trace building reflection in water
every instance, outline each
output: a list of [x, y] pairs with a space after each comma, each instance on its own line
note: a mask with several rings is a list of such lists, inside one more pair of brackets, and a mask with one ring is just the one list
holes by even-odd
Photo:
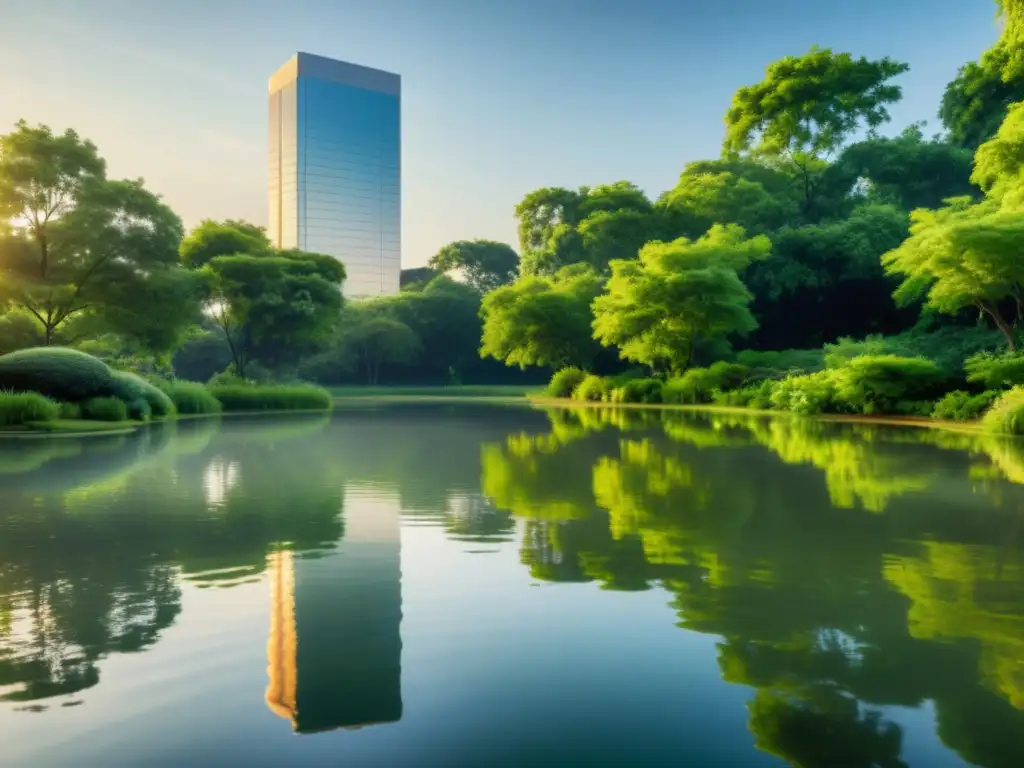
[[401, 719], [401, 635], [400, 503], [397, 497], [382, 496], [380, 490], [349, 485], [345, 492], [343, 540], [330, 552], [311, 557], [283, 550], [270, 556], [271, 612], [266, 703], [275, 714], [291, 721], [295, 732], [302, 734], [396, 722]]

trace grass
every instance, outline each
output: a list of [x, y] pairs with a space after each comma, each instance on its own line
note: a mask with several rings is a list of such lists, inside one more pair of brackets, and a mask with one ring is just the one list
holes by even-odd
[[315, 385], [292, 385], [251, 386], [247, 385], [224, 385], [211, 387], [210, 391], [226, 412], [257, 411], [321, 411], [330, 410], [333, 404], [332, 395], [326, 390]]
[[465, 385], [461, 386], [355, 386], [335, 387], [328, 389], [335, 398], [522, 398], [543, 393], [544, 389], [542, 385]]

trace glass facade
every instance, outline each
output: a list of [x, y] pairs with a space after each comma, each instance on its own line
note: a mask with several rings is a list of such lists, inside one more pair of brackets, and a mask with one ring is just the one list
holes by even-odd
[[344, 293], [355, 298], [398, 293], [401, 262], [400, 78], [396, 75], [300, 53], [271, 78], [269, 108], [269, 233], [275, 245], [333, 255], [345, 264], [347, 275]]

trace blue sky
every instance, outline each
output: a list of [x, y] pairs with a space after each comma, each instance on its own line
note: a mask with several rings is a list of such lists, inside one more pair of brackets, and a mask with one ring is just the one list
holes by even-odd
[[377, 0], [88, 0], [0, 0], [0, 130], [7, 130], [20, 117], [61, 129], [72, 127], [98, 144], [114, 176], [142, 177], [192, 226], [201, 218], [239, 217], [266, 224], [266, 82], [270, 74], [298, 49], [397, 72], [403, 76], [403, 265], [418, 266], [450, 240], [483, 237], [515, 243], [513, 208], [525, 193], [541, 186], [574, 186], [630, 179], [653, 196], [673, 185], [685, 161], [717, 156], [723, 131], [722, 117], [736, 88], [760, 80], [767, 63], [786, 54], [802, 54], [813, 44], [871, 57], [891, 56], [912, 66], [900, 79], [905, 99], [893, 109], [892, 132], [918, 119], [939, 130], [936, 112], [943, 88], [963, 62], [977, 58], [999, 33], [991, 0]]

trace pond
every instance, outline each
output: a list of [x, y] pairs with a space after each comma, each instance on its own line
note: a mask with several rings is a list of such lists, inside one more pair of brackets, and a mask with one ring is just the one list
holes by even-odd
[[326, 416], [242, 418], [169, 424], [128, 436], [0, 441], [0, 734], [7, 766], [345, 765], [349, 766], [640, 765], [859, 767], [1024, 766], [1024, 484], [1024, 444], [967, 434], [719, 414], [587, 409], [552, 411], [483, 404], [398, 404], [345, 409]]

